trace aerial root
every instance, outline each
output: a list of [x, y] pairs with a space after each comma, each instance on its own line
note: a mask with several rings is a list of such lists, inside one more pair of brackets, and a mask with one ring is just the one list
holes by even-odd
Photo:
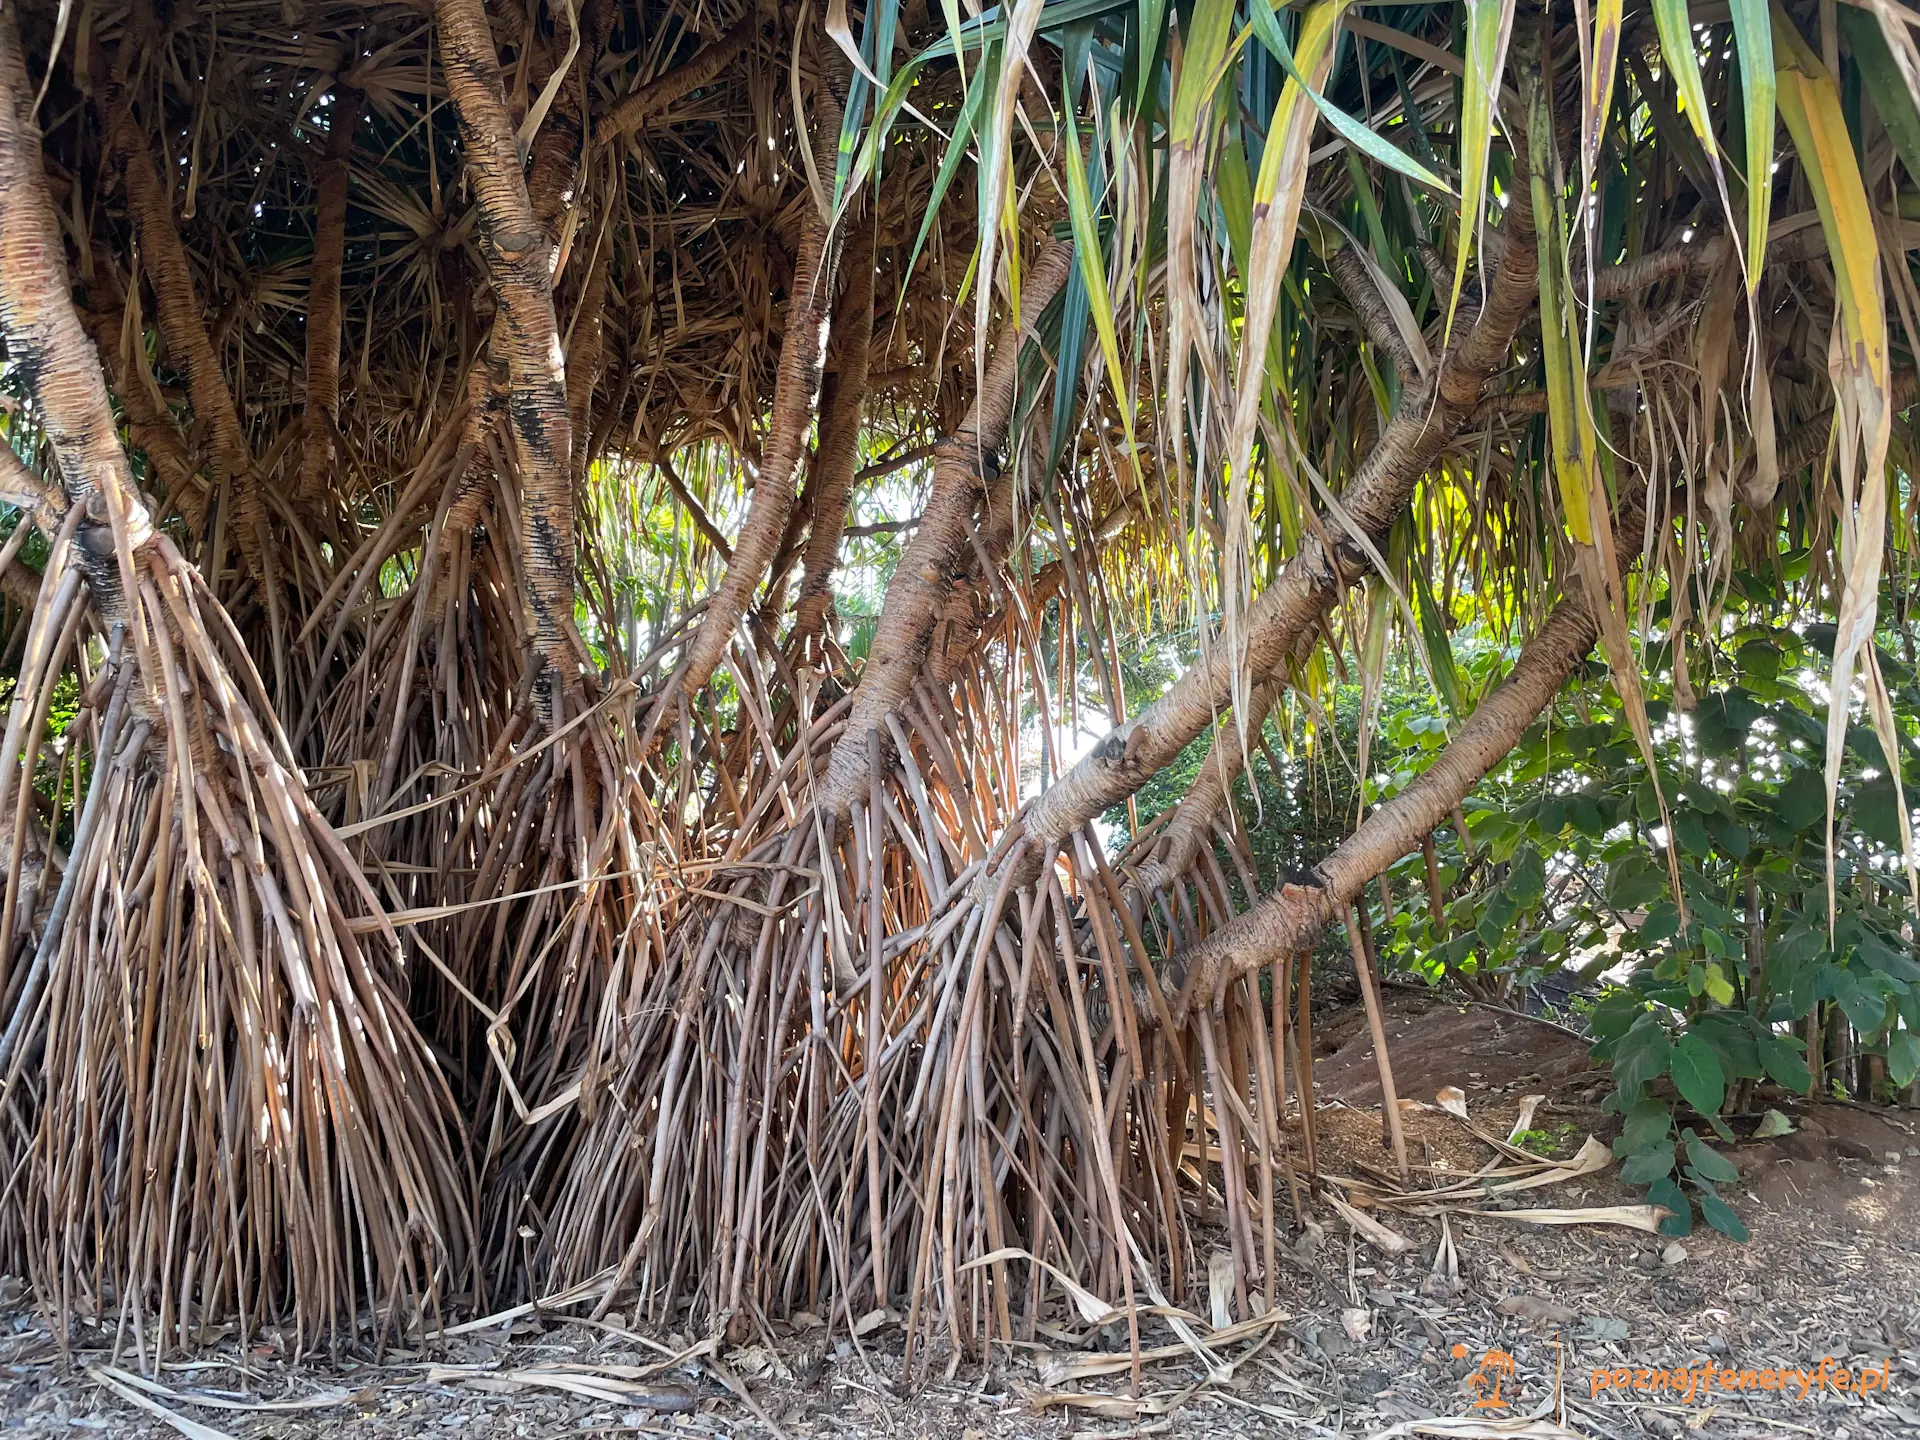
[[[67, 1311], [117, 1318], [142, 1356], [196, 1343], [217, 1318], [288, 1323], [296, 1350], [350, 1336], [363, 1299], [385, 1306], [380, 1325], [433, 1324], [469, 1260], [471, 1178], [455, 1160], [453, 1099], [407, 1015], [400, 947], [358, 869], [310, 804], [265, 703], [262, 684], [199, 576], [161, 535], [121, 554], [134, 583], [112, 627], [108, 658], [69, 733], [89, 737], [92, 768], [62, 883], [25, 970], [8, 976], [6, 1029], [0, 1047], [7, 1103], [22, 1128], [9, 1132], [10, 1195], [27, 1273]], [[50, 662], [29, 671], [43, 695], [60, 671]], [[59, 605], [41, 608], [50, 630]]]

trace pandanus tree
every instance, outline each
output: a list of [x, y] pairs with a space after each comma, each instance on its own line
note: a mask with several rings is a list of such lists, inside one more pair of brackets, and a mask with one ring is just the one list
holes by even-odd
[[[1873, 877], [1881, 952], [1911, 946], [1911, 680], [1875, 638], [1911, 623], [1916, 500], [1911, 474], [1920, 50], [1893, 4], [1270, 5], [1264, 0], [1019, 0], [1000, 8], [574, 3], [173, 7], [0, 8], [0, 247], [8, 722], [0, 758], [7, 1257], [61, 1304], [119, 1318], [148, 1356], [237, 1321], [292, 1320], [300, 1347], [537, 1294], [751, 1334], [757, 1317], [805, 1309], [842, 1329], [897, 1308], [918, 1354], [1031, 1336], [1050, 1304], [1181, 1298], [1196, 1281], [1196, 1225], [1223, 1224], [1236, 1306], [1273, 1287], [1278, 1237], [1310, 1200], [1286, 1106], [1311, 1090], [1305, 982], [1315, 945], [1342, 926], [1369, 1000], [1393, 867], [1424, 867], [1431, 941], [1450, 945], [1436, 833], [1463, 853], [1476, 793], [1571, 695], [1619, 725], [1612, 777], [1637, 798], [1630, 847], [1694, 945], [1668, 704], [1684, 709], [1762, 577], [1778, 625], [1832, 622], [1818, 834], [1798, 853], [1827, 887], [1797, 932], [1841, 946], [1842, 898]], [[1358, 802], [1336, 845], [1277, 870], [1245, 783], [1282, 742], [1327, 744], [1342, 684], [1359, 685]], [[1417, 675], [1445, 718], [1423, 762], [1382, 789], [1370, 775], [1389, 674]], [[1862, 1045], [1902, 1066], [1920, 1019], [1884, 965], [1881, 1006], [1841, 1004]], [[1886, 782], [1894, 825], [1853, 844], [1844, 796]], [[1152, 818], [1135, 798], [1177, 765], [1191, 786]], [[1651, 1054], [1649, 1026], [1618, 1006], [1600, 1030]], [[1754, 1053], [1788, 1033], [1753, 986]], [[1142, 693], [1143, 653], [1178, 671]]]

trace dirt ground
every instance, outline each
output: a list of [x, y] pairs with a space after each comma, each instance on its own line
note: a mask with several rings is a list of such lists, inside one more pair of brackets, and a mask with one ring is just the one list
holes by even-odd
[[[151, 1381], [110, 1365], [111, 1333], [79, 1326], [65, 1353], [14, 1281], [0, 1295], [0, 1427], [30, 1434], [316, 1438], [785, 1435], [797, 1440], [986, 1440], [990, 1437], [1275, 1436], [1687, 1436], [1869, 1440], [1920, 1436], [1920, 1112], [1784, 1105], [1794, 1133], [1733, 1148], [1743, 1183], [1728, 1189], [1753, 1238], [1741, 1245], [1700, 1227], [1678, 1244], [1617, 1225], [1551, 1227], [1502, 1217], [1510, 1207], [1601, 1207], [1638, 1201], [1606, 1170], [1439, 1217], [1363, 1210], [1411, 1245], [1362, 1238], [1317, 1194], [1310, 1226], [1276, 1268], [1273, 1309], [1235, 1313], [1225, 1334], [1194, 1324], [1215, 1360], [1212, 1376], [1161, 1320], [1142, 1324], [1142, 1346], [1169, 1352], [1146, 1366], [1140, 1399], [1129, 1399], [1125, 1371], [1072, 1378], [1075, 1369], [1125, 1363], [1125, 1325], [1072, 1325], [1046, 1348], [996, 1348], [990, 1359], [914, 1381], [903, 1375], [898, 1324], [829, 1345], [820, 1331], [776, 1325], [773, 1344], [708, 1354], [686, 1336], [642, 1335], [547, 1314], [525, 1315], [372, 1363], [287, 1368], [264, 1349], [166, 1366]], [[1608, 1085], [1577, 1036], [1515, 1014], [1390, 991], [1388, 1035], [1417, 1187], [1481, 1170], [1497, 1153], [1434, 1100], [1442, 1085], [1463, 1090], [1471, 1125], [1504, 1140], [1528, 1096], [1539, 1096], [1530, 1128], [1555, 1159], [1574, 1155], [1587, 1135], [1611, 1136], [1598, 1104]], [[1322, 1024], [1316, 1133], [1323, 1173], [1364, 1181], [1388, 1173], [1375, 1063], [1362, 1016], [1341, 1012]], [[1791, 1370], [1784, 1389], [1635, 1390], [1634, 1370]], [[1864, 1395], [1810, 1382], [1822, 1362], [1887, 1381]]]

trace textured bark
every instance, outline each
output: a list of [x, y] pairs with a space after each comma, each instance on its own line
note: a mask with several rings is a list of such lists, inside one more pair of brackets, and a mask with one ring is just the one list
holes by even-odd
[[125, 41], [110, 67], [96, 48], [94, 73], [114, 79], [95, 90], [111, 156], [121, 169], [129, 207], [139, 240], [141, 257], [155, 300], [157, 322], [170, 354], [186, 371], [193, 413], [206, 428], [214, 481], [230, 488], [237, 543], [248, 572], [264, 586], [268, 584], [268, 519], [265, 499], [229, 387], [219, 365], [172, 209], [171, 187], [156, 170], [143, 131], [122, 88], [132, 53], [132, 41]]
[[911, 544], [890, 580], [868, 660], [860, 678], [845, 731], [834, 750], [817, 800], [831, 815], [844, 816], [865, 794], [868, 781], [867, 736], [885, 733], [886, 718], [898, 710], [927, 663], [931, 642], [958, 574], [964, 573], [971, 550], [975, 514], [988, 484], [980, 473], [982, 457], [997, 458], [1005, 444], [1015, 395], [1019, 356], [1026, 330], [1065, 283], [1074, 260], [1071, 244], [1050, 240], [1023, 277], [1020, 324], [1004, 322], [971, 410], [958, 428], [937, 449], [932, 491]]
[[57, 486], [27, 469], [8, 445], [0, 444], [0, 502], [31, 512], [33, 520], [48, 534], [54, 534], [67, 507], [66, 496]]
[[[1045, 793], [1028, 803], [1015, 823], [1030, 840], [1020, 867], [1023, 879], [1031, 876], [1049, 846], [1061, 844], [1081, 825], [1126, 798], [1166, 765], [1229, 703], [1236, 673], [1271, 674], [1300, 637], [1324, 621], [1346, 589], [1369, 571], [1368, 561], [1339, 521], [1329, 516], [1321, 525], [1336, 547], [1331, 550], [1317, 531], [1305, 536], [1296, 555], [1248, 609], [1240, 652], [1220, 642], [1125, 730], [1116, 730]], [[1379, 545], [1410, 499], [1416, 484], [1476, 407], [1488, 379], [1508, 358], [1515, 335], [1538, 297], [1531, 202], [1523, 192], [1524, 155], [1516, 154], [1516, 187], [1504, 218], [1505, 244], [1482, 310], [1426, 381], [1406, 386], [1395, 414], [1339, 499], [1352, 522]], [[989, 873], [978, 884], [989, 887], [997, 878]]]
[[142, 349], [142, 336], [128, 336], [126, 297], [104, 247], [95, 246], [93, 279], [89, 286], [89, 309], [80, 314], [82, 326], [91, 334], [104, 372], [119, 402], [130, 440], [146, 455], [150, 478], [172, 496], [191, 533], [200, 534], [205, 526], [208, 498], [204, 478], [194, 471], [178, 423], [159, 398]]
[[[136, 539], [150, 532], [116, 429], [103, 377], [78, 318], [67, 281], [66, 256], [46, 186], [40, 138], [32, 113], [33, 99], [12, 12], [0, 12], [0, 202], [0, 333], [6, 340], [9, 363], [35, 402], [39, 419], [60, 463], [66, 502], [86, 506], [74, 545], [102, 618], [110, 623], [124, 613], [124, 592], [115, 559], [104, 495], [111, 490]], [[34, 484], [41, 519], [50, 520], [58, 498], [44, 482]]]
[[583, 483], [591, 457], [582, 438], [590, 434], [590, 404], [604, 361], [604, 333], [603, 320], [613, 248], [612, 236], [604, 239], [599, 256], [594, 258], [572, 320], [570, 346], [567, 358], [566, 387], [572, 433], [575, 438], [573, 481], [577, 488]]
[[871, 221], [857, 220], [846, 250], [847, 287], [835, 314], [834, 333], [842, 338], [838, 367], [823, 415], [809, 489], [812, 518], [803, 558], [804, 574], [789, 645], [794, 652], [804, 649], [821, 631], [831, 599], [830, 585], [847, 521], [849, 499], [855, 478], [859, 436], [868, 390], [874, 303], [873, 234]]
[[[607, 44], [618, 10], [618, 0], [590, 0], [581, 7], [582, 41], [570, 73], [557, 92], [553, 104], [531, 144], [527, 184], [534, 215], [551, 240], [558, 244], [562, 222], [569, 207], [577, 203], [576, 189], [586, 132], [587, 95], [585, 77], [590, 76]], [[559, 47], [544, 66], [535, 66], [537, 85], [543, 86], [551, 79], [552, 67], [565, 57], [565, 42], [556, 36], [553, 43]]]
[[1373, 344], [1393, 362], [1400, 375], [1412, 379], [1416, 369], [1412, 356], [1365, 264], [1350, 246], [1342, 245], [1328, 257], [1329, 268]]
[[728, 30], [680, 66], [653, 79], [623, 98], [595, 128], [595, 146], [605, 146], [639, 128], [647, 119], [662, 112], [694, 90], [713, 82], [746, 48], [759, 28], [757, 5], [751, 2], [745, 14]]
[[479, 210], [486, 262], [499, 305], [492, 344], [507, 369], [510, 449], [521, 493], [521, 542], [534, 644], [552, 674], [570, 688], [578, 683], [585, 654], [572, 625], [575, 560], [571, 436], [564, 358], [555, 318], [552, 288], [552, 241], [536, 217], [521, 163], [495, 44], [480, 0], [440, 0], [436, 7], [448, 89], [457, 111], [470, 182]]
[[341, 284], [352, 145], [365, 100], [360, 91], [339, 86], [330, 109], [331, 130], [317, 173], [317, 216], [306, 322], [306, 385], [303, 446], [297, 500], [302, 509], [311, 511], [321, 502], [335, 462], [334, 437], [339, 427], [340, 385]]
[[1150, 858], [1134, 870], [1133, 883], [1142, 894], [1150, 894], [1187, 872], [1203, 846], [1211, 843], [1214, 821], [1226, 806], [1232, 784], [1246, 764], [1248, 748], [1256, 742], [1253, 737], [1284, 691], [1284, 680], [1270, 679], [1253, 688], [1246, 712], [1247, 736], [1244, 745], [1239, 725], [1230, 718], [1218, 730], [1199, 773], [1180, 802], [1174, 814], [1155, 843]]
[[[710, 680], [778, 549], [793, 503], [822, 374], [834, 287], [837, 241], [816, 206], [807, 204], [786, 316], [768, 429], [750, 505], [724, 575], [679, 666], [656, 705], [650, 723], [656, 731], [672, 707], [670, 701], [698, 690]], [[816, 167], [830, 175], [836, 162], [842, 111], [834, 86], [843, 82], [840, 67], [829, 66], [809, 117]]]
[[[1566, 593], [1523, 647], [1510, 674], [1480, 702], [1427, 770], [1371, 814], [1318, 868], [1324, 887], [1285, 886], [1183, 954], [1187, 979], [1173, 1014], [1178, 1023], [1198, 997], [1216, 996], [1236, 977], [1299, 950], [1310, 950], [1327, 927], [1343, 917], [1368, 883], [1401, 857], [1418, 849], [1435, 827], [1447, 821], [1474, 786], [1513, 749], [1594, 645], [1599, 635], [1598, 601], [1583, 578], [1573, 578]], [[1636, 507], [1620, 520], [1615, 553], [1637, 555], [1644, 537], [1645, 515]]]
[[[485, 441], [504, 411], [509, 379], [493, 362], [496, 350], [503, 357], [506, 349], [501, 312], [496, 311], [486, 344], [473, 359], [466, 381], [468, 409], [462, 443], [472, 446], [470, 463], [458, 486], [443, 529], [442, 546], [464, 545], [492, 499], [491, 464]], [[526, 185], [535, 220], [551, 245], [558, 246], [579, 160], [584, 127], [584, 97], [579, 84], [572, 78], [562, 86], [547, 119], [532, 142]], [[586, 32], [575, 65], [576, 74], [590, 74], [596, 58], [604, 49], [617, 11], [613, 0], [591, 0], [582, 16]], [[573, 436], [585, 434], [585, 423], [577, 411], [573, 359], [570, 355], [567, 388], [570, 421]], [[587, 342], [597, 344], [600, 338], [598, 309]], [[577, 325], [573, 336], [576, 351], [584, 341]], [[575, 460], [576, 471], [586, 464], [584, 453]], [[597, 353], [592, 357], [596, 372], [599, 361]], [[538, 79], [543, 86], [551, 70]]]

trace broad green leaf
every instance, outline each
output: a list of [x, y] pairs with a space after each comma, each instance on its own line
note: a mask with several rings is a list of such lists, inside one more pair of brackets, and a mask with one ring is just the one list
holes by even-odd
[[1775, 815], [1782, 827], [1790, 834], [1805, 830], [1822, 816], [1825, 805], [1824, 791], [1819, 775], [1814, 771], [1802, 769], [1793, 771], [1770, 802]]
[[1651, 1185], [1646, 1196], [1650, 1203], [1666, 1208], [1671, 1213], [1660, 1222], [1660, 1233], [1672, 1237], [1682, 1237], [1691, 1233], [1693, 1219], [1692, 1203], [1675, 1179], [1664, 1178]]
[[1679, 911], [1671, 900], [1662, 900], [1650, 908], [1646, 919], [1637, 932], [1643, 944], [1653, 944], [1673, 937], [1679, 930]]
[[1703, 1192], [1699, 1198], [1701, 1214], [1713, 1228], [1735, 1240], [1743, 1242], [1750, 1238], [1750, 1232], [1730, 1206], [1717, 1195]]
[[1671, 1057], [1671, 1072], [1676, 1088], [1695, 1110], [1708, 1115], [1717, 1113], [1725, 1097], [1725, 1075], [1718, 1056], [1708, 1044], [1695, 1035], [1687, 1034], [1674, 1044]]
[[1619, 1043], [1613, 1061], [1614, 1081], [1623, 1096], [1633, 1096], [1647, 1083], [1666, 1073], [1672, 1052], [1671, 1041], [1658, 1021], [1649, 1016], [1634, 1027]]
[[1877, 1035], [1885, 1023], [1887, 1008], [1885, 998], [1876, 987], [1864, 982], [1845, 966], [1834, 966], [1830, 974], [1833, 996], [1855, 1028], [1868, 1037]]
[[1615, 1145], [1615, 1153], [1623, 1156], [1651, 1149], [1669, 1137], [1672, 1123], [1670, 1106], [1663, 1099], [1644, 1097], [1626, 1107], [1622, 1133]]
[[1758, 1040], [1759, 1056], [1768, 1076], [1784, 1088], [1795, 1093], [1804, 1094], [1810, 1090], [1812, 1083], [1811, 1073], [1799, 1051], [1789, 1039], [1770, 1032]]
[[1685, 1143], [1689, 1163], [1703, 1176], [1717, 1183], [1736, 1183], [1739, 1178], [1739, 1172], [1732, 1162], [1690, 1132]]
[[1920, 1038], [1910, 1031], [1902, 1029], [1893, 1035], [1888, 1043], [1887, 1060], [1889, 1078], [1897, 1089], [1904, 1089], [1911, 1085], [1920, 1071]]
[[1620, 1178], [1623, 1183], [1634, 1185], [1650, 1184], [1673, 1173], [1675, 1165], [1675, 1147], [1670, 1139], [1651, 1149], [1631, 1154], [1621, 1165]]
[[1530, 908], [1540, 902], [1544, 895], [1545, 883], [1545, 871], [1544, 862], [1538, 850], [1533, 845], [1525, 845], [1516, 854], [1512, 862], [1505, 888], [1506, 892], [1520, 908]]

